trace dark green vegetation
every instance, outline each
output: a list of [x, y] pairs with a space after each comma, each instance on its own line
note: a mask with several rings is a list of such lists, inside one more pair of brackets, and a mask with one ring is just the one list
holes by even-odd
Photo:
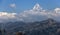
[[26, 23], [17, 21], [18, 22], [10, 22], [6, 23], [5, 28], [6, 32], [9, 32], [10, 35], [15, 35], [17, 31], [18, 32], [21, 32], [25, 34], [23, 35], [60, 35], [60, 22], [58, 22], [52, 19], [48, 19], [43, 21], [38, 22], [40, 21]]

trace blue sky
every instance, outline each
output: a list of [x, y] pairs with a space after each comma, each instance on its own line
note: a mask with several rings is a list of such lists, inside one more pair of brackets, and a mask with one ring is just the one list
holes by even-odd
[[[0, 0], [0, 11], [4, 11], [11, 12], [14, 10], [17, 12], [21, 12], [25, 10], [32, 9], [35, 4], [38, 3], [40, 4], [43, 9], [53, 10], [55, 8], [60, 8], [60, 0]], [[11, 8], [9, 5], [11, 4], [15, 4], [16, 6], [16, 8]]]
[[[40, 20], [47, 19], [47, 18], [52, 18], [57, 20], [60, 21], [59, 19], [60, 19], [60, 0], [0, 0], [0, 21], [5, 21], [5, 20], [8, 21], [8, 20], [19, 20], [20, 21], [21, 20], [21, 21], [40, 21]], [[15, 12], [17, 12], [15, 13]], [[37, 4], [38, 3], [38, 4]], [[34, 7], [34, 8], [33, 7]], [[33, 9], [32, 9], [33, 8]]]

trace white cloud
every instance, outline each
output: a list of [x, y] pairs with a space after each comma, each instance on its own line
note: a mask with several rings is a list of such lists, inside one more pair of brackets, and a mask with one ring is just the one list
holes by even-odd
[[[58, 12], [60, 12], [60, 8], [57, 8], [52, 11], [48, 11], [41, 9], [43, 8], [39, 6], [41, 5], [37, 4], [32, 8], [34, 9], [24, 11], [23, 13], [20, 13], [21, 18], [25, 18], [24, 19], [29, 21], [32, 20], [30, 21], [35, 21], [35, 18], [37, 21], [37, 19], [41, 20], [41, 19], [50, 18], [54, 18], [52, 19], [57, 18], [59, 18], [60, 17], [60, 13]], [[56, 12], [57, 12], [57, 13], [56, 14]], [[40, 18], [39, 19], [39, 17], [40, 17]], [[44, 17], [45, 18], [43, 18], [43, 17]]]
[[[41, 6], [38, 4], [37, 4], [32, 8], [34, 9], [24, 11], [24, 12], [17, 14], [19, 13], [12, 13], [4, 12], [0, 12], [0, 22], [3, 18], [3, 20], [11, 20], [9, 19], [16, 21], [14, 20], [21, 21], [28, 21], [26, 22], [31, 21], [39, 21], [49, 18], [58, 19], [58, 21], [60, 17], [60, 13], [58, 12], [60, 12], [60, 8], [56, 8], [52, 11], [43, 10]], [[13, 4], [12, 7], [15, 7], [15, 4]]]
[[14, 3], [9, 5], [11, 6], [9, 7], [15, 8], [16, 6], [16, 4]]
[[0, 22], [3, 22], [12, 20], [16, 19], [16, 17], [17, 13], [12, 13], [4, 12], [0, 12]]
[[60, 13], [60, 8], [55, 8], [57, 9], [54, 9], [56, 13]]
[[4, 12], [0, 12], [0, 17], [4, 17], [13, 18], [15, 17], [16, 13], [12, 13]]

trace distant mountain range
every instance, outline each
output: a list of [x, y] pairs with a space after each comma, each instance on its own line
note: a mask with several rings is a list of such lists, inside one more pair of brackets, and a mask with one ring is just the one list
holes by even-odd
[[17, 32], [25, 32], [25, 35], [59, 35], [60, 33], [60, 22], [58, 22], [53, 19], [49, 18], [49, 19], [41, 21], [31, 22], [27, 22], [29, 23], [19, 21], [13, 22], [8, 22], [6, 23], [4, 29], [7, 31], [5, 32], [10, 32], [11, 35], [12, 35]]

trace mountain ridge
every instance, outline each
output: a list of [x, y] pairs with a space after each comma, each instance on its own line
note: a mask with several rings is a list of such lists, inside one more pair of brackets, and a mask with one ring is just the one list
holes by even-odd
[[[29, 22], [29, 23], [20, 22], [18, 21], [18, 22], [13, 22], [13, 23], [6, 24], [5, 28], [6, 32], [10, 32], [12, 35], [14, 32], [20, 32], [21, 31], [21, 32], [25, 32], [26, 35], [32, 34], [31, 35], [34, 35], [36, 33], [36, 35], [42, 35], [43, 34], [45, 35], [45, 34], [47, 35], [47, 34], [49, 35], [49, 33], [48, 32], [51, 32], [51, 35], [52, 35], [52, 33], [58, 34], [56, 32], [59, 30], [60, 27], [60, 23], [55, 21], [55, 20], [50, 18], [42, 21]], [[38, 31], [40, 34], [37, 33]], [[47, 31], [49, 31], [47, 32]], [[53, 32], [52, 31], [53, 31]], [[29, 33], [28, 33], [29, 32]]]

